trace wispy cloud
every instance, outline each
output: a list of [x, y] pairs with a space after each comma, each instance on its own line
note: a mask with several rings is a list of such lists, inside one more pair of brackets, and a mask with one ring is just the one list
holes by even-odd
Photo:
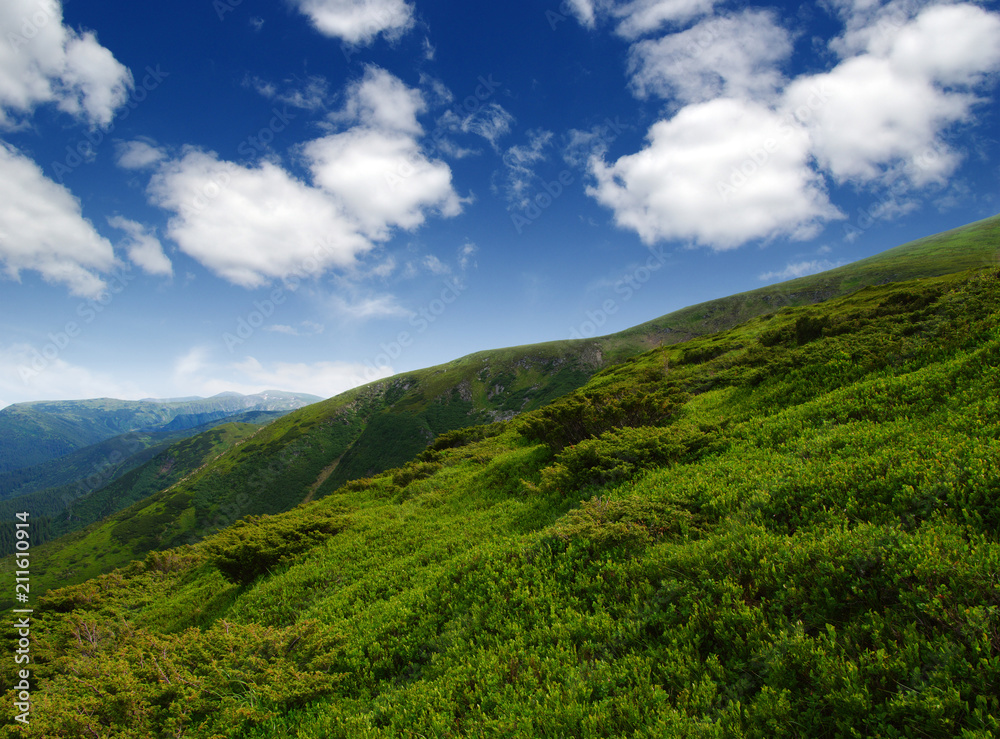
[[553, 139], [553, 133], [546, 130], [537, 129], [528, 131], [526, 144], [509, 147], [503, 157], [504, 168], [502, 172], [503, 189], [510, 207], [524, 208], [529, 199], [529, 189], [538, 177], [535, 171], [535, 166], [546, 159]]
[[788, 263], [784, 269], [761, 274], [757, 277], [763, 282], [772, 282], [789, 280], [829, 270], [843, 265], [843, 261], [834, 262], [825, 259], [821, 260], [809, 260], [792, 263]]
[[311, 321], [306, 320], [299, 323], [298, 327], [282, 324], [272, 324], [264, 326], [263, 330], [273, 333], [279, 333], [295, 337], [308, 336], [315, 336], [323, 333], [325, 329], [324, 325]]
[[310, 111], [325, 110], [331, 95], [327, 79], [320, 75], [310, 75], [303, 80], [297, 79], [287, 79], [282, 82], [280, 87], [275, 83], [256, 76], [249, 76], [244, 79], [243, 85], [254, 90], [263, 97], [279, 104]]
[[487, 140], [494, 149], [498, 149], [498, 140], [509, 133], [515, 120], [514, 116], [496, 102], [490, 102], [473, 112], [462, 117], [453, 111], [448, 111], [438, 120], [438, 125], [447, 130], [458, 131], [475, 134]]

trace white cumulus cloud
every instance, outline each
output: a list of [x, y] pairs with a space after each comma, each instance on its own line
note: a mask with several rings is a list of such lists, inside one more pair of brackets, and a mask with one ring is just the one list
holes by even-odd
[[398, 38], [413, 25], [413, 6], [402, 0], [292, 0], [293, 4], [310, 19], [315, 28], [325, 35], [338, 38], [350, 44], [367, 45], [382, 33], [389, 38]]
[[164, 253], [162, 245], [156, 236], [145, 225], [118, 215], [108, 218], [109, 225], [126, 233], [127, 237], [124, 243], [125, 250], [130, 260], [149, 274], [169, 276], [173, 274], [172, 263]]
[[306, 182], [270, 160], [248, 167], [219, 159], [215, 153], [189, 148], [180, 157], [160, 165], [147, 190], [153, 203], [175, 214], [168, 222], [167, 234], [181, 249], [229, 281], [251, 288], [294, 275], [317, 275], [331, 268], [353, 268], [358, 257], [392, 236], [396, 229], [412, 230], [424, 223], [429, 213], [451, 218], [460, 212], [464, 202], [452, 188], [452, 172], [446, 163], [426, 157], [419, 140], [423, 130], [416, 116], [426, 108], [421, 93], [385, 71], [374, 67], [367, 69], [363, 79], [349, 86], [343, 108], [329, 118], [345, 130], [305, 143], [297, 149], [311, 177]]
[[111, 121], [117, 108], [125, 102], [133, 83], [130, 71], [115, 59], [112, 53], [100, 44], [93, 32], [72, 30], [63, 24], [62, 4], [57, 0], [5, 0], [0, 6], [0, 99], [0, 127], [15, 127], [39, 105], [53, 103], [60, 109], [93, 125], [106, 124]]
[[616, 224], [635, 230], [646, 244], [665, 239], [687, 240], [718, 249], [732, 249], [749, 240], [779, 235], [802, 238], [814, 235], [821, 221], [838, 217], [838, 211], [829, 203], [819, 176], [809, 167], [809, 141], [802, 131], [765, 106], [746, 101], [724, 98], [685, 107], [673, 118], [655, 123], [649, 132], [647, 147], [635, 154], [623, 156], [609, 165], [597, 156], [591, 159], [590, 169], [597, 182], [586, 191], [614, 211]]
[[783, 81], [777, 68], [792, 52], [790, 33], [780, 26], [771, 11], [747, 10], [737, 14], [706, 19], [689, 29], [653, 40], [644, 40], [632, 46], [629, 55], [629, 69], [633, 88], [638, 96], [656, 95], [683, 103], [703, 102], [720, 96], [762, 98], [773, 95]]
[[[660, 95], [673, 105], [672, 116], [651, 125], [644, 148], [608, 163], [599, 146], [588, 162], [593, 181], [587, 192], [612, 210], [618, 225], [636, 231], [645, 242], [676, 238], [718, 249], [733, 248], [748, 241], [774, 237], [809, 238], [826, 222], [844, 216], [828, 199], [827, 180], [875, 189], [893, 185], [895, 211], [913, 207], [911, 196], [927, 186], [942, 184], [957, 168], [963, 156], [943, 139], [952, 125], [970, 120], [981, 86], [991, 81], [1000, 67], [1000, 16], [968, 3], [930, 4], [922, 0], [895, 0], [885, 5], [846, 0], [834, 4], [846, 26], [829, 46], [839, 56], [827, 71], [802, 74], [789, 80], [782, 71], [793, 54], [792, 38], [770, 12], [748, 10], [704, 20], [689, 29], [634, 43], [629, 52], [631, 85], [636, 96]], [[658, 2], [618, 5], [616, 12], [653, 8]]]
[[247, 287], [258, 287], [276, 278], [307, 274], [334, 266], [348, 266], [371, 246], [337, 204], [323, 192], [297, 179], [275, 164], [265, 161], [256, 166], [248, 167], [218, 159], [216, 154], [189, 148], [182, 157], [164, 164], [152, 178], [148, 190], [152, 203], [175, 214], [168, 222], [167, 233], [183, 251], [229, 281]]
[[12, 147], [0, 142], [0, 238], [0, 259], [9, 278], [18, 279], [21, 270], [38, 271], [46, 281], [66, 285], [72, 294], [87, 297], [97, 297], [107, 286], [99, 273], [109, 271], [116, 263], [112, 244], [97, 232], [91, 222], [83, 216], [79, 200], [65, 187], [46, 177], [37, 164]]
[[878, 179], [887, 168], [902, 169], [907, 179], [918, 186], [941, 181], [956, 168], [961, 155], [939, 141], [940, 134], [954, 123], [967, 119], [976, 100], [973, 89], [985, 74], [1000, 69], [1000, 17], [968, 4], [927, 8], [908, 23], [888, 27], [868, 39], [868, 51], [845, 59], [829, 72], [798, 78], [787, 89], [785, 106], [794, 112], [811, 96], [821, 93], [821, 105], [812, 105], [807, 115], [801, 116], [813, 142], [813, 151], [821, 165], [839, 181]]

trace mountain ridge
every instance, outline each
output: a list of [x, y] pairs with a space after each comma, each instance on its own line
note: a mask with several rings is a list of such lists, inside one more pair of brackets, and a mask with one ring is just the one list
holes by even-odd
[[248, 410], [283, 410], [300, 407], [319, 400], [318, 396], [270, 391], [272, 396], [266, 394], [244, 395], [237, 394], [176, 401], [132, 401], [109, 398], [55, 401], [31, 401], [9, 405], [0, 411], [0, 436], [4, 441], [0, 454], [0, 473], [13, 471], [55, 459], [121, 434], [138, 431], [158, 431], [182, 416], [186, 417], [173, 425], [172, 430], [195, 427], [207, 422]]

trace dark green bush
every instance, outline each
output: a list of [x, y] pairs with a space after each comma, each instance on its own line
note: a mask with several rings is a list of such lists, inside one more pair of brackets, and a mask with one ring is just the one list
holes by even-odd
[[474, 442], [499, 435], [507, 428], [508, 424], [502, 421], [496, 423], [473, 426], [454, 430], [440, 434], [433, 440], [424, 454], [465, 446]]
[[685, 399], [685, 394], [671, 387], [654, 389], [640, 386], [623, 386], [576, 394], [560, 400], [532, 414], [524, 420], [522, 431], [527, 438], [546, 444], [555, 451], [617, 428], [660, 425], [672, 415]]
[[554, 464], [542, 471], [542, 490], [568, 492], [591, 486], [602, 486], [619, 483], [635, 476], [644, 470], [665, 467], [694, 455], [708, 443], [711, 437], [702, 431], [672, 428], [639, 427], [611, 430], [596, 438], [586, 439], [575, 445], [565, 448], [557, 457]]
[[439, 462], [421, 461], [408, 464], [394, 473], [392, 477], [393, 484], [400, 488], [404, 488], [412, 482], [418, 480], [428, 477], [441, 468], [442, 464]]
[[248, 584], [283, 560], [308, 550], [345, 528], [346, 519], [314, 510], [310, 515], [252, 516], [242, 519], [205, 543], [209, 559], [229, 581], [238, 584]]

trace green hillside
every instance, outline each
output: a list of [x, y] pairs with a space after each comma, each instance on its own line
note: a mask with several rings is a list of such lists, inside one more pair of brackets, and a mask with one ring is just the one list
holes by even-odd
[[[805, 305], [899, 277], [945, 274], [966, 268], [996, 264], [1000, 245], [1000, 216], [965, 227], [899, 247], [862, 262], [678, 311], [634, 329], [590, 340], [562, 341], [476, 353], [445, 364], [385, 379], [290, 413], [232, 452], [224, 455], [176, 487], [153, 494], [73, 539], [72, 549], [39, 546], [35, 566], [47, 573], [43, 582], [79, 583], [82, 573], [109, 571], [151, 551], [191, 543], [248, 515], [275, 514], [328, 494], [350, 480], [370, 476], [408, 462], [440, 433], [513, 417], [537, 409], [581, 386], [603, 368], [657, 345], [666, 345], [724, 328], [784, 306]], [[95, 552], [101, 552], [101, 570], [93, 559]]]
[[[29, 511], [34, 552], [45, 556], [33, 560], [33, 588], [40, 593], [51, 587], [82, 581], [108, 571], [133, 558], [130, 550], [124, 555], [114, 543], [98, 534], [96, 545], [92, 535], [95, 524], [125, 508], [160, 491], [167, 490], [224, 452], [260, 431], [261, 426], [245, 423], [227, 423], [168, 446], [146, 462], [104, 486], [60, 504], [49, 504], [46, 497], [58, 495], [60, 489], [40, 492], [0, 504], [0, 512], [13, 522], [18, 512]], [[13, 531], [10, 527], [0, 530], [0, 552], [7, 555], [15, 551]], [[58, 514], [49, 515], [49, 510], [57, 510]], [[63, 491], [67, 497], [74, 491]]]
[[[133, 502], [161, 489], [149, 487], [133, 475], [120, 482], [128, 473], [145, 464], [157, 466], [159, 457], [175, 458], [177, 452], [169, 450], [172, 444], [201, 434], [224, 424], [261, 426], [279, 418], [289, 411], [250, 411], [228, 416], [190, 429], [150, 432], [130, 432], [84, 448], [60, 458], [0, 475], [0, 520], [12, 520], [16, 512], [31, 513], [33, 542], [40, 543], [77, 529], [115, 512]], [[179, 475], [173, 482], [200, 467], [206, 460], [199, 461], [191, 467], [184, 467], [188, 460], [195, 461], [196, 457], [182, 451], [180, 464], [169, 464]], [[215, 446], [218, 434], [208, 434], [193, 447]], [[0, 540], [0, 557], [11, 553]], [[190, 444], [179, 444], [178, 449], [192, 448]], [[91, 511], [86, 515], [80, 515], [83, 510]], [[98, 498], [104, 502], [94, 505]], [[101, 510], [96, 517], [90, 515]]]
[[[403, 467], [348, 483], [284, 514], [247, 518], [201, 542], [151, 554], [117, 572], [45, 595], [34, 605], [31, 727], [15, 724], [13, 690], [2, 699], [0, 736], [71, 737], [718, 737], [988, 737], [1000, 732], [1000, 270], [993, 268], [866, 288], [815, 306], [786, 308], [725, 331], [649, 351], [598, 372], [578, 391], [508, 421], [445, 433]], [[255, 437], [253, 454], [290, 454], [269, 429], [304, 435], [307, 419], [292, 414]], [[353, 412], [407, 390], [401, 378], [355, 393]], [[219, 459], [235, 470], [251, 443]], [[4, 685], [14, 685], [14, 662], [5, 660]]]

